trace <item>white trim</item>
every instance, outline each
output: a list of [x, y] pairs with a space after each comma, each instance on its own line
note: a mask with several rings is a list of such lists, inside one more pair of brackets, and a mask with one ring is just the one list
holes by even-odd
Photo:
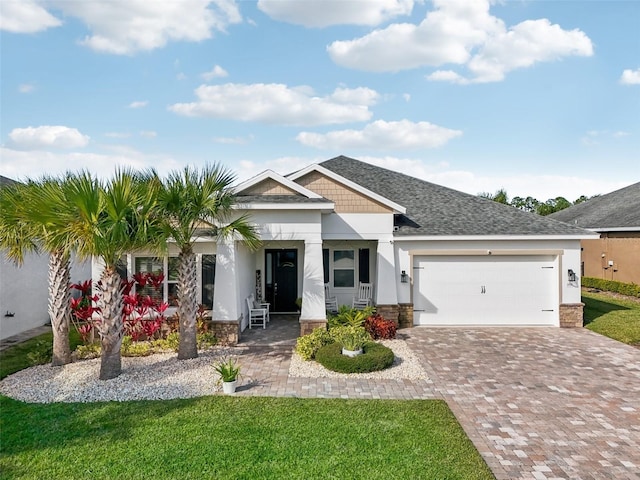
[[584, 228], [597, 232], [635, 232], [640, 231], [640, 227], [581, 227]]
[[426, 235], [406, 236], [394, 235], [393, 242], [412, 241], [455, 241], [500, 240], [575, 240], [590, 239], [600, 236], [596, 234], [590, 235], [543, 235], [537, 234], [535, 235], [444, 235], [440, 236], [434, 235]]
[[308, 198], [317, 198], [315, 199], [323, 198], [322, 196], [308, 189], [271, 170], [266, 170], [234, 187], [233, 192], [237, 195], [241, 192], [267, 179], [270, 179]]
[[320, 173], [380, 203], [392, 209], [396, 213], [406, 214], [406, 208], [354, 182], [353, 182], [318, 164], [312, 164], [298, 171], [288, 175], [287, 178], [295, 180], [313, 171]]
[[460, 250], [452, 249], [438, 250], [419, 249], [415, 250], [409, 250], [409, 255], [412, 256], [515, 256], [528, 256], [551, 255], [556, 256], [564, 254], [564, 250], [560, 249], [473, 249], [464, 249]]
[[335, 204], [331, 202], [303, 203], [261, 203], [246, 203], [234, 204], [232, 208], [239, 210], [245, 209], [254, 210], [323, 210], [329, 213], [335, 210]]

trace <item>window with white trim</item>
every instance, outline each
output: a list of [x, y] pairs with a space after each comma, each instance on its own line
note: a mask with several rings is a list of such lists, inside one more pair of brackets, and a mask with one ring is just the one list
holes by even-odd
[[333, 286], [336, 288], [353, 288], [355, 285], [355, 256], [353, 248], [346, 250], [333, 250]]

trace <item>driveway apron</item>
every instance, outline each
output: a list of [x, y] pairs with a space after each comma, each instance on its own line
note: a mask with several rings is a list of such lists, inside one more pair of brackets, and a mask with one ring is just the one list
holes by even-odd
[[583, 329], [532, 328], [437, 328], [416, 327], [405, 331], [408, 344], [421, 359], [436, 389], [446, 400], [467, 433], [498, 479], [640, 479], [640, 350]]

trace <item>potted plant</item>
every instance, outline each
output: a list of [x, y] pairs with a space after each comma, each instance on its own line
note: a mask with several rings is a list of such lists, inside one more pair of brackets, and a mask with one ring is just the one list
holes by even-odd
[[345, 327], [338, 340], [342, 347], [342, 354], [351, 357], [357, 356], [363, 353], [363, 348], [365, 344], [372, 340], [363, 327]]
[[222, 384], [224, 394], [230, 394], [235, 393], [240, 372], [241, 366], [232, 358], [230, 358], [221, 360], [213, 365], [215, 371], [219, 376], [219, 380]]

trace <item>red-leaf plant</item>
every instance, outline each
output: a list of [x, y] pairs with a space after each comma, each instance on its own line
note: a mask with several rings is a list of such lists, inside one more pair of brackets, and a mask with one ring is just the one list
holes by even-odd
[[374, 340], [381, 339], [393, 339], [396, 335], [397, 326], [393, 321], [384, 319], [380, 314], [376, 314], [367, 318], [365, 321], [364, 327]]

